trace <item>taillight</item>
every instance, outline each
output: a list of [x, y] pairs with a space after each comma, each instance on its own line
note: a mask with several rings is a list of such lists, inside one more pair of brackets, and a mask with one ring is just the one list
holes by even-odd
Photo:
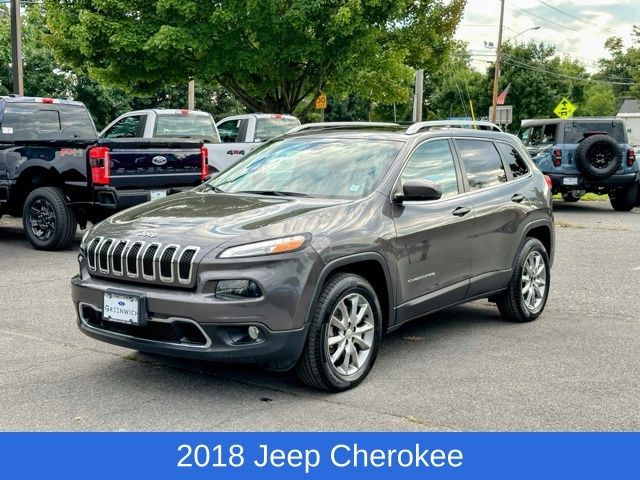
[[100, 146], [95, 146], [89, 149], [89, 161], [91, 169], [92, 181], [94, 185], [110, 185], [110, 151], [108, 147]]
[[50, 104], [59, 103], [59, 101], [52, 98], [37, 98], [35, 101], [38, 103]]
[[552, 189], [552, 180], [550, 176], [546, 175], [544, 175], [545, 180], [549, 188]]
[[204, 145], [202, 146], [201, 147], [201, 173], [200, 177], [201, 181], [204, 181], [206, 177], [207, 177], [209, 173], [208, 158], [208, 150]]
[[555, 167], [560, 167], [562, 163], [562, 152], [560, 149], [556, 149], [553, 153], [553, 163]]
[[627, 166], [632, 167], [636, 160], [635, 150], [632, 148], [628, 148], [627, 153]]

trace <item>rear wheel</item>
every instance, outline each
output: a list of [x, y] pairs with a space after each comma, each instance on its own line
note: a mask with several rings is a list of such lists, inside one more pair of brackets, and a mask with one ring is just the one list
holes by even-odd
[[42, 187], [34, 190], [28, 195], [23, 208], [23, 225], [26, 237], [37, 249], [48, 250], [58, 250], [67, 249], [75, 237], [77, 226], [75, 213], [69, 206], [61, 189], [53, 187]]
[[497, 297], [496, 302], [501, 315], [507, 320], [517, 322], [526, 322], [534, 320], [540, 316], [544, 309], [548, 298], [550, 282], [550, 268], [548, 254], [543, 244], [535, 238], [528, 238], [520, 250], [508, 289]]
[[609, 196], [612, 207], [617, 211], [631, 211], [636, 205], [638, 203], [639, 187], [638, 183], [634, 183], [630, 186], [625, 188], [610, 192]]
[[331, 391], [343, 391], [358, 385], [368, 374], [376, 359], [382, 331], [381, 309], [374, 289], [364, 278], [351, 274], [337, 274], [328, 281], [315, 305], [305, 348], [296, 367], [297, 374], [304, 383], [315, 388]]

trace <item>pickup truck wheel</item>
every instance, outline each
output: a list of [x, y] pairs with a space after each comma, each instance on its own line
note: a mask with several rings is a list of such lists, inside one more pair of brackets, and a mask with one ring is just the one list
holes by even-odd
[[343, 391], [354, 387], [364, 380], [373, 366], [377, 355], [382, 332], [382, 318], [381, 309], [374, 289], [365, 279], [357, 275], [344, 273], [336, 275], [329, 280], [313, 307], [313, 314], [305, 347], [296, 367], [297, 374], [302, 381], [312, 387], [329, 391]]
[[67, 249], [75, 237], [77, 222], [74, 211], [68, 205], [61, 189], [52, 187], [42, 187], [34, 190], [28, 195], [23, 208], [23, 225], [26, 236], [35, 248], [45, 250], [60, 250]]
[[508, 289], [496, 298], [498, 308], [503, 318], [510, 321], [522, 323], [534, 320], [540, 316], [545, 307], [549, 292], [550, 280], [550, 268], [548, 254], [543, 244], [535, 238], [528, 238], [520, 250], [509, 284]]
[[625, 188], [610, 192], [609, 195], [610, 202], [615, 211], [631, 211], [636, 205], [638, 201], [639, 189], [638, 183], [634, 183], [630, 186]]

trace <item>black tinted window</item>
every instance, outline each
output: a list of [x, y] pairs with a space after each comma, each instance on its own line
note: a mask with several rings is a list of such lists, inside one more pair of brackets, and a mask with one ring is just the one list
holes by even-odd
[[624, 126], [622, 122], [605, 121], [601, 122], [573, 122], [565, 124], [565, 135], [564, 144], [575, 144], [581, 142], [586, 136], [597, 133], [601, 133], [609, 135], [618, 143], [626, 143], [625, 136]]
[[448, 140], [437, 140], [421, 144], [412, 154], [401, 176], [401, 180], [403, 183], [407, 180], [420, 179], [429, 180], [437, 183], [442, 187], [443, 197], [458, 194], [458, 186], [454, 161], [449, 145]]
[[500, 157], [493, 143], [489, 141], [475, 140], [456, 140], [466, 171], [467, 179], [472, 190], [476, 190], [505, 182], [507, 180], [505, 171]]
[[97, 135], [92, 121], [85, 107], [79, 105], [35, 103], [6, 103], [0, 123], [0, 138], [12, 141], [47, 139], [54, 140], [71, 140], [75, 139], [90, 140], [95, 139]]
[[131, 138], [138, 137], [142, 116], [129, 116], [120, 120], [107, 130], [104, 136], [108, 138]]
[[218, 131], [222, 142], [237, 142], [241, 120], [230, 120], [220, 124], [218, 127]]
[[528, 173], [529, 171], [528, 167], [526, 163], [519, 152], [512, 146], [508, 144], [502, 143], [497, 143], [498, 148], [506, 162], [508, 164], [514, 178], [519, 177]]

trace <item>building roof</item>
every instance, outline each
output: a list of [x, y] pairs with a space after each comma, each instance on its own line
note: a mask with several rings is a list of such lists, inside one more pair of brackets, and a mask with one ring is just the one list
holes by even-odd
[[617, 116], [640, 116], [640, 102], [636, 100], [632, 99], [626, 99], [623, 103]]

